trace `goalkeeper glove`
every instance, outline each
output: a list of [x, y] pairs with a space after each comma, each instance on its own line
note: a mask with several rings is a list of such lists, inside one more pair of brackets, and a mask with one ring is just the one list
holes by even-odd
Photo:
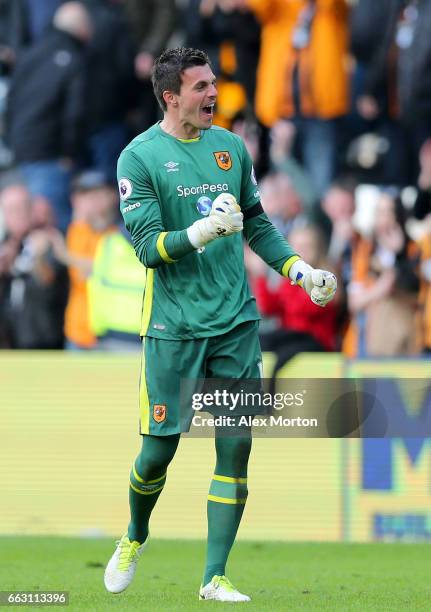
[[289, 276], [293, 283], [301, 286], [307, 293], [314, 304], [324, 307], [327, 303], [333, 299], [337, 289], [337, 279], [333, 273], [323, 270], [313, 268], [302, 260], [299, 260], [293, 263], [289, 271]]
[[188, 237], [192, 245], [196, 248], [200, 248], [209, 242], [219, 237], [226, 237], [243, 230], [243, 215], [235, 197], [228, 193], [219, 195], [214, 201], [209, 216], [198, 220], [190, 226], [187, 230]]

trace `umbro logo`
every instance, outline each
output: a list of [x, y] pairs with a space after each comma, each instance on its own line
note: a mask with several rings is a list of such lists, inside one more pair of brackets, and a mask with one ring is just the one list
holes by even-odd
[[179, 167], [179, 163], [171, 161], [168, 162], [164, 164], [164, 165], [167, 170], [167, 172], [175, 172], [179, 170], [178, 165]]

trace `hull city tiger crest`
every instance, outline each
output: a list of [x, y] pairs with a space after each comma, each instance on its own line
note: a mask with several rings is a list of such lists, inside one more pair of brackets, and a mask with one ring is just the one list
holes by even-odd
[[156, 422], [159, 423], [163, 422], [166, 418], [166, 405], [159, 405], [155, 404], [153, 410], [153, 417]]
[[216, 161], [219, 168], [226, 171], [230, 170], [232, 167], [232, 160], [229, 152], [227, 151], [219, 151], [213, 153]]

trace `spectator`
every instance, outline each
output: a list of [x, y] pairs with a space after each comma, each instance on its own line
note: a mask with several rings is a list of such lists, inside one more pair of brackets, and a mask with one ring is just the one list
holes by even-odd
[[285, 120], [278, 120], [272, 127], [270, 131], [270, 147], [269, 151], [270, 165], [273, 170], [287, 174], [304, 203], [304, 207], [308, 212], [312, 214], [318, 201], [316, 192], [313, 186], [308, 173], [298, 162], [293, 156], [293, 149], [296, 136], [296, 130], [293, 122]]
[[81, 151], [85, 110], [85, 73], [83, 45], [91, 39], [92, 28], [88, 12], [80, 2], [66, 2], [55, 13], [54, 26], [44, 37], [24, 54], [18, 63], [12, 79], [9, 98], [8, 123], [9, 143], [32, 195], [43, 195], [51, 202], [60, 228], [64, 233], [70, 220], [69, 187], [71, 170]]
[[417, 195], [413, 209], [413, 214], [417, 219], [422, 220], [429, 216], [431, 212], [431, 139], [427, 139], [421, 147], [419, 155], [420, 171], [417, 186]]
[[97, 337], [97, 349], [108, 351], [137, 351], [141, 349], [140, 330], [143, 292], [145, 285], [145, 277], [146, 269], [137, 258], [128, 232], [122, 223], [117, 230], [101, 238], [97, 247], [94, 260], [93, 270], [88, 282], [90, 325], [93, 332]]
[[374, 131], [377, 126], [373, 123], [369, 123], [358, 111], [358, 98], [362, 97], [364, 86], [364, 78], [368, 68], [372, 63], [377, 51], [380, 47], [382, 34], [386, 27], [387, 18], [392, 0], [380, 0], [376, 2], [372, 0], [354, 0], [350, 15], [350, 48], [353, 57], [351, 83], [351, 111], [344, 126], [345, 145], [355, 147], [347, 151], [348, 163], [357, 165], [362, 174], [366, 174], [365, 181], [370, 182], [369, 174], [377, 174], [375, 181], [381, 184], [395, 184], [395, 177], [391, 176], [391, 165], [387, 155], [382, 151], [386, 138], [381, 134], [380, 139], [373, 141], [379, 143], [374, 167], [369, 164], [365, 167], [360, 165], [362, 152], [368, 145], [363, 143], [373, 142], [368, 140], [363, 141], [361, 137], [373, 135], [376, 139]]
[[96, 338], [91, 329], [89, 321], [89, 311], [87, 287], [87, 280], [92, 273], [94, 257], [98, 243], [102, 236], [116, 230], [116, 222], [118, 199], [116, 190], [107, 183], [105, 178], [101, 173], [93, 171], [83, 173], [75, 178], [72, 184], [72, 196], [73, 218], [66, 235], [66, 241], [61, 237], [57, 236], [54, 242], [55, 253], [59, 260], [69, 267], [70, 287], [69, 297], [65, 315], [65, 324], [66, 348], [73, 350], [85, 350], [95, 348], [96, 344]]
[[420, 234], [418, 237], [418, 244], [420, 252], [420, 289], [419, 300], [421, 311], [421, 324], [422, 346], [424, 352], [428, 357], [431, 353], [431, 139], [428, 139], [421, 148], [420, 155], [420, 171], [417, 188], [418, 187], [417, 197], [414, 204], [413, 213], [416, 218], [420, 220]]
[[254, 118], [250, 117], [242, 117], [238, 116], [232, 124], [231, 131], [240, 136], [244, 141], [247, 150], [252, 160], [254, 170], [256, 170], [256, 166], [259, 162], [260, 151], [259, 140], [258, 125]]
[[214, 71], [217, 76], [220, 74], [220, 44], [224, 38], [226, 27], [226, 21], [224, 13], [220, 10], [217, 0], [189, 0], [184, 11], [184, 20], [186, 40], [185, 45], [192, 48], [197, 48], [205, 50], [208, 54]]
[[55, 259], [51, 243], [51, 233], [45, 228], [32, 228], [31, 202], [29, 192], [22, 185], [13, 185], [4, 189], [0, 196], [0, 205], [3, 215], [6, 232], [6, 236], [0, 247], [0, 257], [1, 315], [4, 345], [11, 348], [28, 349], [63, 349], [63, 321], [68, 289], [67, 269]]
[[57, 227], [57, 224], [53, 209], [49, 201], [43, 196], [37, 196], [32, 199], [31, 216], [32, 229], [46, 229], [51, 231]]
[[288, 118], [294, 121], [297, 131], [298, 155], [312, 178], [313, 184], [319, 198], [324, 194], [336, 172], [337, 134], [336, 119], [344, 115], [349, 109], [349, 81], [347, 69], [348, 37], [348, 12], [345, 0], [299, 0], [293, 3], [282, 0], [247, 0], [248, 5], [255, 13], [262, 26], [260, 58], [257, 79], [256, 102], [256, 115], [265, 126], [270, 127], [281, 118]]
[[352, 257], [352, 279], [348, 289], [348, 304], [351, 317], [351, 322], [344, 339], [343, 350], [350, 357], [412, 355], [418, 352], [417, 307], [417, 296], [419, 285], [417, 270], [417, 250], [406, 234], [405, 225], [406, 214], [401, 200], [390, 192], [383, 191], [377, 205], [373, 232], [370, 239], [361, 239], [354, 245]]
[[220, 9], [225, 13], [225, 18], [228, 22], [229, 31], [226, 37], [234, 46], [235, 56], [235, 65], [233, 74], [233, 78], [244, 87], [248, 101], [253, 101], [256, 87], [256, 77], [260, 48], [260, 26], [253, 11], [247, 5], [246, 0], [219, 0]]
[[[332, 302], [323, 309], [304, 299], [299, 287], [292, 285], [289, 279], [277, 279], [277, 285], [273, 284], [268, 276], [268, 268], [264, 262], [247, 248], [245, 261], [259, 309], [263, 315], [276, 317], [278, 324], [277, 329], [261, 335], [262, 350], [275, 352], [277, 357], [273, 375], [289, 360], [301, 352], [334, 351], [337, 344], [337, 304]], [[311, 226], [293, 229], [289, 236], [289, 242], [298, 254], [309, 262], [313, 267], [326, 269], [324, 239], [317, 227]]]
[[30, 198], [24, 187], [20, 185], [12, 185], [0, 192], [0, 209], [2, 220], [2, 237], [0, 241], [0, 348], [11, 348], [11, 341], [8, 320], [8, 307], [12, 278], [12, 268], [22, 246], [22, 242], [30, 230]]
[[234, 120], [249, 110], [248, 102], [254, 99], [259, 48], [260, 29], [253, 13], [247, 8], [243, 0], [190, 0], [185, 10], [186, 46], [205, 50], [209, 55], [214, 73], [218, 78], [217, 85], [218, 89], [217, 110], [215, 123], [230, 130]]
[[260, 189], [262, 201], [266, 212], [271, 221], [283, 235], [287, 235], [301, 218], [303, 207], [301, 199], [290, 179], [287, 175], [281, 172], [275, 172], [267, 175], [261, 182]]
[[421, 310], [421, 332], [422, 349], [425, 355], [429, 357], [431, 354], [431, 227], [428, 231], [418, 242], [420, 253], [420, 278], [421, 282], [419, 298], [419, 302]]
[[364, 88], [364, 94], [358, 100], [358, 108], [363, 117], [369, 120], [379, 119], [384, 122], [382, 129], [390, 142], [390, 155], [388, 159], [391, 165], [391, 172], [396, 184], [405, 185], [416, 181], [418, 172], [418, 154], [423, 143], [431, 134], [431, 42], [428, 29], [431, 17], [431, 0], [388, 0], [386, 12], [381, 22], [379, 43], [366, 68]]
[[164, 49], [175, 28], [177, 14], [175, 0], [121, 0], [124, 2], [135, 51], [134, 65], [136, 76], [138, 80], [139, 106], [141, 115], [139, 128], [140, 132], [154, 123], [158, 116], [158, 107], [152, 91], [151, 76], [154, 60]]
[[111, 183], [116, 181], [116, 165], [119, 155], [129, 139], [126, 124], [126, 115], [133, 105], [132, 89], [135, 84], [134, 78], [132, 42], [124, 6], [114, 0], [106, 0], [102, 3], [92, 0], [84, 0], [94, 24], [94, 34], [89, 44], [87, 57], [88, 87], [86, 100], [87, 154], [86, 166], [91, 167], [103, 173]]
[[380, 0], [377, 3], [373, 0], [355, 0], [350, 17], [351, 43], [351, 48], [355, 57], [362, 66], [371, 64], [375, 55], [381, 44], [382, 36], [382, 32], [386, 24], [392, 0]]
[[28, 18], [25, 0], [0, 0], [0, 168], [8, 168], [12, 163], [12, 154], [5, 144], [4, 140], [5, 134], [5, 129], [7, 100], [10, 84], [10, 77], [15, 66], [16, 62], [22, 51], [30, 42], [30, 37], [28, 27]]
[[[31, 39], [33, 43], [40, 41], [45, 34], [52, 21], [54, 14], [60, 6], [65, 0], [22, 0], [26, 4], [28, 15], [29, 27]], [[16, 2], [16, 0], [11, 1]]]
[[346, 285], [351, 281], [351, 271], [352, 249], [357, 239], [357, 234], [354, 227], [353, 218], [355, 211], [355, 198], [354, 183], [348, 178], [342, 178], [333, 182], [323, 198], [322, 205], [322, 210], [326, 218], [325, 222], [321, 219], [319, 225], [325, 227], [329, 230], [328, 235], [328, 257], [333, 267], [338, 271], [343, 284]]
[[21, 51], [30, 41], [28, 22], [28, 15], [25, 0], [0, 0], [0, 75], [3, 77], [10, 74]]

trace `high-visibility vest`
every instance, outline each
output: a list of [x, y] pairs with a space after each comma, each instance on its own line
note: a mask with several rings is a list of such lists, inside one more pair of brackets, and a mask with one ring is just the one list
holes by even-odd
[[101, 239], [96, 250], [92, 274], [88, 281], [90, 325], [95, 335], [101, 338], [111, 332], [123, 334], [139, 335], [141, 318], [143, 292], [145, 285], [146, 269], [137, 258], [132, 245], [119, 231], [108, 235]]

